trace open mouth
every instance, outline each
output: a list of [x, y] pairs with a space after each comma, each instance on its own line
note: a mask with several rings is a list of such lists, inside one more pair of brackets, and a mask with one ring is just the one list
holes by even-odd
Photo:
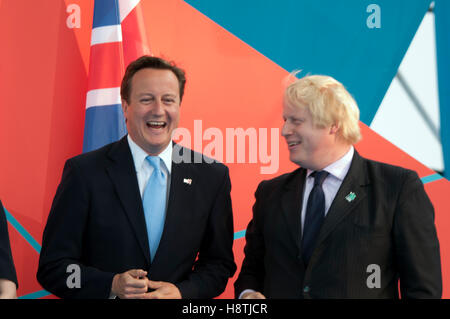
[[301, 142], [288, 142], [288, 147], [290, 148], [294, 148], [296, 146], [301, 144]]
[[159, 129], [165, 128], [167, 125], [167, 123], [163, 121], [147, 121], [146, 124], [148, 128]]

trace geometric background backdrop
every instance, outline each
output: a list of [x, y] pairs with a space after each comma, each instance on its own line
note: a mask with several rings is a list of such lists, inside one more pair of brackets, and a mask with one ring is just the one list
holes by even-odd
[[[194, 121], [201, 120], [203, 128], [215, 127], [225, 132], [226, 128], [268, 128], [281, 128], [281, 97], [285, 78], [293, 69], [303, 69], [302, 74], [328, 74], [341, 81], [354, 96], [361, 110], [361, 124], [363, 140], [355, 146], [362, 156], [416, 170], [421, 178], [435, 208], [437, 229], [440, 242], [445, 298], [450, 298], [450, 202], [444, 197], [450, 193], [450, 182], [417, 161], [368, 128], [429, 5], [429, 0], [403, 1], [376, 1], [381, 8], [382, 28], [369, 30], [366, 23], [369, 14], [365, 8], [374, 1], [352, 0], [342, 7], [338, 1], [220, 1], [142, 0], [142, 6], [148, 43], [153, 54], [174, 61], [187, 72], [186, 92], [181, 109], [180, 126], [194, 132]], [[0, 144], [2, 148], [0, 159], [0, 197], [7, 211], [11, 244], [19, 281], [18, 296], [24, 298], [52, 297], [40, 287], [35, 278], [43, 229], [65, 160], [82, 152], [93, 7], [93, 2], [88, 0], [32, 1], [0, 0], [0, 37], [3, 43], [0, 52]], [[230, 167], [235, 233], [234, 253], [240, 271], [245, 229], [250, 219], [254, 192], [259, 182], [292, 170], [296, 167], [289, 162], [287, 150], [278, 130], [276, 138], [268, 141], [279, 144], [279, 168], [274, 174], [264, 175], [259, 170], [263, 163], [248, 163], [225, 162]], [[81, 14], [81, 28], [69, 29], [66, 24], [66, 7], [71, 4], [78, 4]], [[221, 297], [232, 298], [233, 277]]]

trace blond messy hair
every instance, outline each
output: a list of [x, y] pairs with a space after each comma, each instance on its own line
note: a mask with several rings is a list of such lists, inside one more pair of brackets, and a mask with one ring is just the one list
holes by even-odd
[[[309, 75], [294, 81], [285, 89], [285, 98], [288, 104], [294, 107], [307, 107], [312, 115], [313, 123], [316, 127], [322, 128], [330, 126], [334, 124], [338, 125], [339, 129], [337, 133], [338, 137], [350, 144], [356, 144], [361, 138], [359, 123], [359, 110], [356, 102], [350, 94], [340, 82], [329, 76], [319, 75]], [[300, 71], [296, 71], [290, 75], [294, 77]]]

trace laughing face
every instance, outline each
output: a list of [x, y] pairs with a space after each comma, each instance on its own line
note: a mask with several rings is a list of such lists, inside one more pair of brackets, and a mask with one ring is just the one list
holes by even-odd
[[123, 112], [126, 119], [128, 132], [133, 141], [150, 155], [155, 156], [161, 153], [167, 146], [171, 140], [173, 130], [178, 127], [179, 119], [180, 100], [179, 91], [179, 83], [174, 73], [171, 70], [146, 68], [140, 70], [134, 74], [131, 83], [131, 90], [128, 104], [124, 99], [122, 103]]
[[335, 141], [335, 127], [328, 127], [320, 128], [315, 126], [310, 112], [306, 106], [302, 107], [292, 106], [284, 100], [283, 107], [283, 114], [284, 124], [282, 128], [282, 135], [287, 141], [291, 161], [303, 167], [314, 170], [320, 170], [327, 166], [333, 153]]

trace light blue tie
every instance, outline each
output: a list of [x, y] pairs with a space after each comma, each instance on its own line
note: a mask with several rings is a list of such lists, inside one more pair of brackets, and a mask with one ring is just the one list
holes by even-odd
[[153, 260], [160, 241], [164, 226], [167, 184], [166, 179], [160, 167], [161, 159], [157, 156], [147, 156], [146, 159], [154, 169], [149, 179], [143, 195], [143, 204], [150, 249], [151, 258], [152, 262]]

